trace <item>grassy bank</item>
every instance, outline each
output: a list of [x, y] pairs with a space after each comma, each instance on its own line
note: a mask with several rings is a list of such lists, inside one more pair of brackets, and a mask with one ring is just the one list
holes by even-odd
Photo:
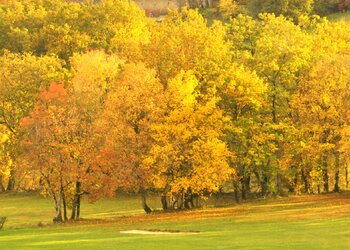
[[[127, 249], [263, 249], [348, 249], [350, 245], [350, 194], [335, 194], [315, 196], [303, 196], [259, 201], [221, 208], [209, 208], [191, 211], [167, 213], [156, 213], [146, 216], [140, 209], [138, 197], [124, 197], [114, 200], [106, 200], [91, 204], [84, 204], [83, 208], [84, 220], [78, 223], [62, 225], [48, 225], [44, 227], [34, 226], [37, 221], [49, 222], [52, 214], [51, 201], [32, 194], [0, 195], [1, 206], [0, 215], [6, 214], [9, 219], [4, 230], [0, 232], [0, 249]], [[187, 230], [202, 231], [199, 235], [135, 235], [121, 234], [120, 231], [132, 229]]]

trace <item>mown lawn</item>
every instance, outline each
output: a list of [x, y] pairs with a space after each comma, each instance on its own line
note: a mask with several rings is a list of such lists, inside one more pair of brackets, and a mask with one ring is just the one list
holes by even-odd
[[[35, 226], [38, 221], [49, 221], [52, 216], [52, 209], [50, 201], [33, 194], [27, 194], [15, 195], [0, 195], [0, 215], [7, 215], [9, 220], [4, 230], [0, 232], [0, 249], [138, 249], [305, 249], [350, 249], [350, 194], [334, 194], [315, 196], [301, 196], [264, 200], [239, 205], [220, 208], [208, 208], [199, 210], [145, 215], [139, 208], [139, 197], [121, 197], [115, 200], [106, 200], [92, 204], [84, 204], [83, 216], [88, 219], [75, 224], [59, 225], [49, 225], [45, 227], [39, 227]], [[130, 229], [192, 230], [201, 231], [201, 234], [181, 235], [135, 235], [121, 234], [120, 231]], [[23, 220], [28, 221], [26, 225]]]

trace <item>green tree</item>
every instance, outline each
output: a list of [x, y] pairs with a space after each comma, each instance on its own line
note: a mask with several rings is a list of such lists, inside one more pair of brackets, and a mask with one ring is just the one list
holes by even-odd
[[[282, 192], [282, 177], [288, 174], [281, 168], [280, 161], [286, 155], [285, 148], [293, 130], [290, 115], [292, 110], [290, 106], [290, 101], [298, 86], [300, 79], [309, 68], [314, 58], [312, 51], [313, 47], [313, 41], [310, 34], [306, 33], [304, 29], [283, 17], [277, 17], [271, 14], [260, 15], [261, 20], [254, 20], [249, 17], [239, 16], [228, 25], [228, 40], [231, 41], [233, 53], [233, 60], [237, 61], [246, 65], [251, 69], [256, 71], [257, 75], [267, 84], [267, 106], [264, 112], [261, 112], [258, 120], [263, 124], [262, 136], [269, 139], [271, 151], [264, 151], [267, 156], [266, 161], [260, 161], [260, 176], [256, 178], [262, 180], [261, 188], [264, 192], [274, 192], [278, 193]], [[269, 133], [266, 129], [269, 128]]]
[[232, 159], [231, 166], [236, 170], [237, 178], [233, 179], [236, 200], [239, 201], [239, 196], [238, 192], [241, 191], [242, 198], [246, 199], [250, 191], [250, 182], [252, 175], [259, 176], [259, 180], [261, 173], [259, 166], [259, 162], [264, 162], [268, 158], [266, 153], [274, 146], [270, 143], [271, 137], [266, 132], [266, 126], [262, 126], [261, 109], [266, 108], [267, 102], [267, 86], [255, 73], [244, 67], [235, 64], [226, 71], [223, 71], [220, 78], [223, 82], [219, 84], [218, 93], [220, 97], [219, 105], [226, 116], [230, 118], [230, 124], [225, 130], [225, 139], [230, 149], [236, 156]]

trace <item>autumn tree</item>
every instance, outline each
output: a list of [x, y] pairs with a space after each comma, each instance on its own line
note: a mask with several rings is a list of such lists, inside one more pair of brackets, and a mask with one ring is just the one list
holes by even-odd
[[116, 53], [119, 57], [127, 59], [134, 62], [141, 59], [142, 47], [150, 42], [149, 40], [150, 34], [148, 24], [150, 21], [145, 15], [144, 11], [139, 8], [133, 1], [123, 0], [101, 0], [96, 3], [86, 4], [82, 5], [83, 11], [79, 23], [79, 30], [90, 37], [89, 47], [93, 49], [102, 49]]
[[[218, 82], [218, 92], [220, 97], [219, 106], [230, 120], [230, 124], [224, 130], [225, 140], [229, 146], [230, 151], [236, 154], [231, 163], [236, 172], [236, 178], [232, 180], [234, 187], [236, 200], [239, 201], [239, 190], [243, 199], [246, 199], [249, 194], [250, 190], [252, 175], [257, 177], [259, 184], [264, 182], [260, 178], [262, 172], [260, 168], [261, 162], [266, 162], [268, 159], [267, 149], [271, 149], [273, 137], [268, 134], [268, 126], [264, 126], [260, 123], [264, 120], [261, 116], [261, 109], [266, 107], [267, 101], [266, 97], [267, 85], [253, 72], [240, 65], [234, 64], [227, 71], [223, 71]], [[263, 185], [262, 189], [266, 189]]]
[[49, 88], [40, 92], [39, 97], [34, 110], [30, 115], [22, 120], [21, 124], [25, 132], [23, 143], [24, 151], [23, 157], [27, 158], [30, 164], [33, 173], [37, 173], [40, 177], [42, 192], [50, 195], [54, 202], [56, 214], [54, 218], [54, 222], [61, 222], [68, 219], [66, 210], [68, 194], [67, 190], [74, 180], [75, 169], [72, 163], [72, 158], [75, 154], [71, 150], [72, 134], [77, 126], [76, 115], [76, 110], [68, 110], [66, 107], [68, 93], [63, 84], [51, 84]]
[[38, 55], [55, 54], [67, 62], [74, 53], [81, 52], [85, 52], [89, 49], [101, 49], [117, 53], [122, 57], [132, 60], [140, 59], [141, 49], [141, 45], [147, 44], [149, 35], [147, 23], [151, 21], [147, 19], [144, 13], [135, 3], [124, 0], [104, 0], [96, 2], [92, 1], [80, 2], [76, 1], [54, 0], [25, 0], [23, 1], [12, 1], [8, 4], [0, 6], [0, 26], [2, 29], [2, 33], [0, 37], [0, 48], [9, 50], [15, 53], [21, 53], [30, 52]]
[[67, 61], [73, 52], [85, 50], [88, 46], [89, 37], [77, 28], [80, 18], [82, 5], [77, 3], [59, 0], [52, 0], [40, 1], [26, 0], [24, 1], [11, 1], [9, 4], [2, 6], [1, 16], [3, 28], [3, 40], [2, 47], [16, 53], [32, 52], [38, 55], [49, 54], [54, 53]]
[[151, 125], [159, 119], [164, 113], [164, 90], [162, 85], [156, 76], [155, 71], [147, 68], [142, 64], [125, 64], [121, 69], [120, 75], [115, 81], [111, 82], [107, 98], [103, 107], [103, 111], [95, 124], [96, 128], [96, 133], [100, 135], [100, 147], [96, 164], [105, 170], [111, 178], [109, 182], [115, 187], [111, 190], [120, 189], [128, 191], [140, 192], [143, 196], [143, 204], [146, 211], [149, 211], [145, 199], [145, 193], [149, 187], [148, 183], [146, 182], [147, 174], [140, 166], [143, 158], [147, 153], [152, 145], [152, 141], [150, 129]]
[[313, 59], [312, 51], [313, 43], [309, 34], [299, 26], [281, 16], [277, 17], [269, 14], [260, 15], [261, 20], [255, 20], [250, 17], [239, 16], [228, 25], [228, 38], [232, 43], [233, 59], [248, 66], [250, 69], [255, 70], [257, 74], [263, 81], [267, 83], [267, 108], [260, 115], [260, 123], [264, 124], [261, 128], [270, 128], [269, 132], [265, 130], [262, 137], [269, 138], [271, 152], [264, 152], [271, 157], [260, 163], [266, 162], [260, 168], [265, 170], [261, 172], [259, 179], [264, 180], [261, 185], [268, 188], [267, 193], [282, 193], [282, 176], [286, 175], [288, 171], [284, 173], [285, 169], [281, 168], [280, 161], [284, 156], [288, 156], [284, 148], [290, 138], [290, 134], [293, 130], [290, 118], [291, 111], [290, 100], [298, 87], [299, 79], [309, 68]]
[[47, 87], [51, 81], [62, 80], [66, 77], [66, 72], [62, 67], [62, 62], [55, 57], [48, 56], [39, 58], [28, 54], [22, 55], [17, 55], [6, 52], [0, 59], [2, 66], [0, 70], [0, 117], [1, 133], [4, 138], [6, 138], [2, 154], [2, 156], [8, 159], [1, 162], [7, 165], [7, 172], [9, 176], [7, 187], [8, 190], [13, 190], [15, 182], [14, 176], [16, 167], [14, 164], [18, 152], [17, 145], [21, 136], [18, 132], [17, 128], [21, 119], [29, 114], [33, 107], [37, 97], [37, 93], [43, 88]]
[[34, 109], [29, 116], [22, 119], [21, 124], [24, 134], [22, 142], [23, 153], [21, 154], [21, 158], [27, 161], [28, 169], [33, 174], [38, 176], [39, 180], [38, 186], [43, 194], [49, 194], [53, 200], [56, 212], [54, 222], [68, 221], [67, 207], [72, 208], [71, 220], [79, 219], [80, 213], [80, 202], [83, 195], [87, 196], [93, 200], [101, 196], [95, 194], [103, 189], [100, 187], [103, 182], [103, 173], [99, 168], [87, 161], [85, 156], [90, 148], [89, 143], [92, 135], [89, 122], [71, 97], [69, 91], [61, 84], [52, 83], [48, 89], [40, 92], [39, 97]]
[[194, 207], [193, 197], [198, 195], [202, 196], [209, 192], [217, 192], [222, 185], [235, 173], [230, 166], [228, 160], [232, 155], [228, 149], [227, 145], [220, 138], [226, 122], [226, 118], [217, 106], [217, 101], [214, 97], [203, 104], [197, 100], [200, 94], [196, 89], [199, 83], [192, 72], [180, 72], [175, 78], [168, 82], [167, 92], [168, 94], [168, 109], [167, 113], [161, 122], [157, 123], [152, 126], [152, 137], [155, 142], [152, 146], [149, 154], [143, 161], [143, 167], [149, 173], [147, 177], [155, 188], [161, 190], [164, 198], [162, 199], [163, 209], [186, 208]]
[[224, 40], [225, 36], [225, 31], [223, 27], [220, 23], [216, 23], [209, 28], [206, 21], [196, 10], [189, 10], [185, 9], [180, 12], [176, 11], [171, 11], [162, 23], [153, 25], [151, 31], [152, 31], [150, 43], [146, 46], [144, 51], [145, 55], [144, 59], [146, 64], [152, 68], [156, 69], [157, 73], [163, 84], [166, 84], [167, 80], [174, 78], [181, 70], [192, 70], [196, 76], [203, 84], [202, 88], [206, 85], [215, 85], [215, 80], [219, 73], [218, 70], [229, 65], [229, 52]]
[[103, 112], [104, 104], [112, 83], [118, 79], [123, 61], [114, 55], [108, 55], [101, 51], [92, 51], [84, 54], [76, 54], [71, 58], [70, 62], [72, 69], [72, 75], [70, 93], [70, 105], [78, 110], [79, 123], [81, 126], [78, 134], [75, 135], [74, 153], [75, 157], [79, 164], [80, 171], [89, 171], [81, 174], [76, 180], [74, 190], [73, 210], [71, 219], [79, 218], [79, 213], [80, 201], [83, 194], [88, 197], [89, 200], [93, 201], [106, 196], [114, 196], [114, 191], [109, 182], [104, 170], [99, 168], [101, 165], [95, 164], [95, 159], [100, 144], [100, 140], [103, 135], [99, 134], [95, 129], [95, 123]]
[[[348, 144], [348, 138], [344, 135], [344, 131], [348, 130], [349, 123], [348, 116], [350, 75], [348, 70], [349, 60], [348, 56], [339, 56], [321, 61], [314, 66], [306, 78], [302, 82], [297, 96], [295, 96], [294, 103], [296, 120], [302, 136], [302, 147], [313, 151], [314, 154], [300, 155], [299, 164], [301, 164], [302, 180], [306, 191], [311, 191], [314, 183], [318, 186], [318, 190], [329, 192], [331, 188], [330, 183], [334, 183], [334, 191], [338, 192], [340, 189], [340, 175], [341, 169], [344, 165], [346, 152], [343, 147]], [[302, 164], [304, 162], [313, 162], [312, 168]], [[330, 181], [330, 175], [334, 178], [333, 182]]]

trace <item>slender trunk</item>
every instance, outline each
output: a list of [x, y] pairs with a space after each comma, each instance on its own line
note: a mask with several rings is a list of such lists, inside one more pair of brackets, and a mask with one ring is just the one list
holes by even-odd
[[327, 163], [324, 163], [325, 165], [322, 171], [323, 176], [323, 180], [324, 192], [329, 192], [329, 178], [328, 174]]
[[274, 95], [276, 94], [272, 95], [272, 122], [275, 123], [277, 122], [276, 105], [276, 95]]
[[190, 199], [190, 203], [192, 207], [193, 208], [197, 207], [194, 202], [194, 198], [197, 196], [193, 194], [191, 194]]
[[141, 193], [142, 203], [143, 208], [146, 213], [150, 213], [152, 212], [151, 208], [147, 205], [146, 195], [146, 191], [142, 189], [140, 193]]
[[261, 192], [263, 196], [266, 196], [268, 192], [268, 185], [269, 179], [267, 175], [264, 175], [263, 180], [261, 184]]
[[234, 191], [235, 201], [238, 203], [240, 203], [239, 191], [239, 187], [237, 182], [234, 182], [233, 186], [234, 184]]
[[79, 181], [76, 182], [76, 188], [73, 203], [72, 207], [72, 211], [71, 215], [70, 220], [78, 220], [80, 215], [80, 208], [81, 190], [81, 182]]
[[190, 190], [188, 191], [184, 194], [184, 208], [189, 209], [194, 208], [193, 198], [192, 191]]
[[79, 220], [80, 218], [80, 214], [81, 200], [81, 195], [78, 195], [77, 202], [76, 206], [77, 204], [76, 214], [76, 220]]
[[195, 207], [199, 208], [200, 206], [199, 195], [196, 194], [194, 197], [195, 199]]
[[340, 192], [339, 181], [339, 173], [340, 175], [339, 170], [338, 168], [335, 173], [335, 179], [334, 192]]
[[241, 181], [241, 194], [242, 200], [246, 200], [246, 192], [245, 185], [245, 181], [244, 177]]
[[185, 205], [185, 196], [184, 192], [181, 192], [180, 195], [180, 199], [179, 197], [180, 202], [178, 204], [178, 209], [183, 209]]
[[56, 215], [53, 219], [53, 222], [56, 223], [62, 223], [63, 221], [62, 217], [62, 213], [60, 203], [58, 206], [58, 211], [57, 209]]
[[[52, 198], [54, 202], [54, 204], [56, 215], [53, 219], [53, 223], [62, 222], [62, 218], [60, 210], [60, 201], [56, 195], [50, 181], [48, 177], [44, 177], [45, 180], [48, 186], [49, 191]], [[59, 194], [59, 198], [60, 196], [62, 194]]]
[[4, 192], [5, 190], [3, 183], [3, 178], [0, 178], [0, 192]]
[[168, 206], [167, 197], [164, 195], [162, 195], [161, 198], [162, 207], [164, 211], [168, 210]]
[[327, 169], [323, 169], [323, 174], [324, 190], [325, 192], [329, 192], [329, 182], [328, 171]]
[[340, 192], [339, 180], [340, 170], [340, 157], [339, 152], [335, 152], [335, 177], [334, 192]]
[[244, 176], [241, 181], [242, 193], [241, 191], [242, 195], [242, 199], [245, 200], [246, 200], [248, 195], [249, 195], [250, 191], [250, 175], [246, 176]]
[[81, 182], [79, 181], [77, 181], [76, 186], [76, 194], [77, 198], [76, 207], [76, 220], [79, 220], [80, 218], [80, 208], [81, 192]]
[[67, 212], [67, 208], [65, 194], [63, 188], [62, 190], [62, 194], [63, 210], [63, 219], [64, 221], [68, 221]]
[[71, 215], [70, 220], [75, 220], [76, 216], [76, 206], [77, 208], [76, 204], [77, 200], [76, 202], [76, 196], [73, 201]]
[[[296, 172], [293, 179], [293, 183], [288, 187], [288, 191], [291, 192], [296, 192], [298, 184], [298, 173], [299, 172], [295, 171]], [[293, 169], [297, 169], [297, 168], [293, 166]]]
[[264, 192], [263, 181], [261, 179], [261, 178], [260, 174], [256, 171], [254, 171], [254, 173], [256, 177], [258, 184], [259, 185], [261, 190], [261, 191], [262, 196]]
[[56, 199], [56, 206], [55, 204], [56, 210], [56, 215], [53, 220], [53, 222], [58, 223], [59, 223], [63, 222], [62, 215], [62, 191], [60, 190], [58, 197], [60, 198]]
[[170, 197], [170, 203], [169, 201], [170, 205], [170, 209], [174, 210], [176, 206], [176, 205], [178, 202], [177, 197], [174, 196], [176, 195], [171, 194]]
[[13, 170], [10, 171], [10, 176], [8, 182], [8, 184], [6, 190], [9, 191], [13, 191], [15, 187], [15, 171]]
[[190, 200], [186, 198], [185, 199], [183, 204], [183, 208], [187, 209], [191, 209], [190, 202]]
[[304, 189], [305, 193], [308, 193], [309, 191], [309, 185], [307, 177], [305, 173], [304, 167], [302, 167], [301, 176], [302, 180], [304, 184]]
[[278, 170], [276, 177], [276, 184], [277, 194], [280, 195], [283, 193], [282, 188], [281, 182], [282, 176], [279, 172]]
[[346, 174], [346, 189], [350, 188], [349, 187], [349, 177], [348, 179], [349, 175], [349, 171], [348, 164], [346, 164], [346, 170], [345, 168]]
[[251, 177], [249, 174], [246, 179], [245, 186], [247, 194], [250, 194], [251, 190], [250, 185], [251, 181]]

